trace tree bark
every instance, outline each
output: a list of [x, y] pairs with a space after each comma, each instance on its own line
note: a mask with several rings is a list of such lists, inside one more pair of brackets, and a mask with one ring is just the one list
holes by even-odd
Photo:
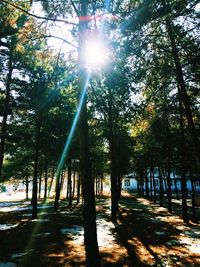
[[193, 220], [197, 219], [196, 218], [196, 214], [195, 205], [196, 205], [195, 200], [195, 178], [192, 173], [191, 170], [189, 172], [191, 181], [192, 195], [192, 212]]
[[170, 177], [171, 169], [171, 151], [170, 144], [169, 144], [167, 149], [168, 151], [168, 163], [167, 178], [167, 191], [168, 207], [168, 212], [172, 213], [172, 198], [171, 183], [171, 175]]
[[78, 168], [78, 175], [76, 176], [78, 176], [77, 180], [78, 178], [77, 185], [77, 204], [81, 203], [80, 202], [80, 195], [81, 183], [80, 172]]
[[118, 195], [117, 176], [116, 159], [115, 142], [114, 138], [113, 119], [113, 112], [112, 93], [110, 87], [109, 89], [109, 96], [108, 103], [109, 101], [108, 112], [108, 122], [109, 138], [108, 136], [109, 142], [110, 157], [110, 161], [111, 181], [111, 218], [112, 222], [116, 223], [117, 221], [118, 201]]
[[10, 51], [8, 63], [8, 71], [6, 83], [5, 101], [4, 106], [3, 120], [2, 121], [1, 131], [0, 154], [0, 181], [2, 178], [2, 171], [4, 156], [6, 139], [7, 125], [7, 120], [9, 111], [10, 97], [10, 87], [12, 80], [13, 65], [13, 61], [12, 48]]
[[50, 197], [52, 186], [54, 178], [55, 170], [56, 166], [55, 168], [55, 164], [52, 169], [52, 175], [49, 188], [48, 193], [48, 199]]
[[158, 169], [159, 173], [159, 180], [160, 194], [160, 206], [163, 206], [163, 182], [161, 170], [159, 165]]
[[154, 173], [154, 169], [152, 166], [151, 171], [151, 173], [153, 182], [153, 186], [154, 198], [154, 202], [155, 204], [157, 199], [156, 186], [155, 177]]
[[75, 166], [75, 162], [74, 160], [74, 164], [73, 175], [73, 183], [72, 194], [72, 198], [73, 200], [75, 195], [76, 181], [76, 171]]
[[33, 219], [37, 218], [37, 200], [38, 186], [38, 170], [39, 152], [39, 148], [40, 130], [40, 126], [37, 117], [36, 122], [35, 139], [35, 153], [34, 166], [33, 183], [32, 201], [32, 217]]
[[[180, 148], [181, 160], [181, 179], [182, 203], [182, 214], [183, 220], [186, 224], [187, 223], [189, 222], [187, 210], [187, 190], [185, 172], [186, 174], [186, 158], [185, 151], [186, 153], [185, 140], [184, 128], [183, 113], [183, 108], [181, 98], [181, 94], [179, 94], [179, 104], [180, 122], [180, 126], [181, 144]], [[178, 90], [180, 90], [180, 88], [178, 85]]]
[[172, 51], [172, 53], [176, 69], [176, 76], [177, 82], [179, 86], [179, 93], [181, 97], [181, 101], [183, 102], [185, 110], [185, 114], [187, 119], [188, 124], [188, 128], [192, 138], [195, 154], [196, 156], [197, 164], [200, 165], [200, 145], [198, 137], [196, 131], [192, 115], [192, 109], [191, 111], [190, 101], [186, 90], [186, 86], [183, 73], [182, 67], [180, 61], [179, 55], [174, 34], [172, 22], [171, 22], [169, 17], [167, 17], [166, 20], [166, 24], [169, 37], [171, 45]]
[[45, 164], [45, 173], [44, 182], [45, 180], [44, 189], [44, 202], [46, 202], [47, 196], [47, 191], [48, 177], [48, 161], [46, 157]]
[[68, 161], [68, 184], [67, 189], [68, 193], [67, 191], [68, 201], [68, 205], [71, 206], [72, 204], [72, 162], [71, 157]]
[[148, 199], [149, 197], [149, 185], [147, 172], [147, 168], [146, 167], [144, 171], [145, 173], [144, 172], [145, 178], [145, 195]]
[[61, 172], [61, 170], [59, 170], [56, 175], [56, 185], [55, 192], [56, 196], [55, 194], [54, 209], [56, 211], [58, 211], [59, 205], [60, 194], [61, 186], [61, 175], [62, 177]]
[[26, 189], [26, 200], [28, 200], [29, 194], [28, 195], [29, 191], [29, 183], [28, 176], [27, 174], [25, 179]]
[[[83, 204], [84, 235], [84, 240], [86, 255], [86, 267], [100, 267], [100, 256], [98, 246], [97, 238], [96, 217], [95, 199], [94, 188], [94, 182], [92, 178], [92, 169], [89, 150], [89, 138], [87, 110], [87, 91], [88, 75], [85, 68], [85, 49], [87, 29], [87, 20], [79, 20], [79, 79], [79, 90], [81, 96], [85, 89], [85, 97], [82, 98], [82, 107], [80, 112], [79, 125], [80, 154], [80, 167], [82, 183], [82, 191], [84, 203]], [[80, 15], [83, 17], [87, 17], [88, 1], [86, 0], [81, 0], [81, 11]]]
[[178, 201], [180, 199], [177, 185], [177, 181], [175, 173], [175, 169], [173, 169], [174, 182], [176, 194]]

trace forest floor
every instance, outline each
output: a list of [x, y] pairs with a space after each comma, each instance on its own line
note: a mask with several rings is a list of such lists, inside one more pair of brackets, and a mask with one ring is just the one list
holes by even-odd
[[[102, 266], [106, 267], [118, 267], [156, 266], [160, 267], [189, 266], [200, 266], [200, 223], [191, 221], [188, 225], [183, 223], [181, 217], [179, 217], [180, 201], [173, 200], [173, 204], [174, 214], [167, 213], [167, 209], [135, 195], [124, 194], [120, 203], [120, 210], [117, 224], [111, 223], [109, 219], [110, 215], [110, 198], [106, 196], [102, 197], [97, 200], [97, 218], [98, 240], [102, 261]], [[83, 223], [81, 213], [81, 205], [75, 205], [67, 207], [67, 201], [61, 201], [60, 206], [60, 212], [53, 212], [53, 202], [39, 204], [39, 215], [37, 220], [31, 220], [31, 209], [30, 202], [24, 201], [16, 201], [14, 202], [4, 202], [0, 203], [0, 267], [14, 267], [18, 266], [29, 267], [85, 266], [84, 259], [83, 232]], [[200, 216], [200, 206], [197, 210], [198, 219]]]

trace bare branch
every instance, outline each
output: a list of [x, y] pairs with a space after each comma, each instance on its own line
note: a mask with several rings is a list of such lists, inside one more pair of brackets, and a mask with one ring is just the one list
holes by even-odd
[[71, 0], [71, 3], [77, 16], [79, 17], [79, 12], [73, 0]]
[[47, 38], [53, 38], [63, 41], [63, 42], [68, 44], [72, 46], [77, 49], [78, 47], [72, 43], [64, 39], [64, 38], [52, 35], [45, 35], [42, 37]]

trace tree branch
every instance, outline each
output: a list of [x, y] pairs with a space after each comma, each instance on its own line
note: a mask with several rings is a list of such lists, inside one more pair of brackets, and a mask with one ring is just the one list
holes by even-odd
[[32, 13], [30, 13], [30, 12], [15, 4], [8, 2], [10, 1], [4, 0], [3, 1], [3, 2], [8, 4], [17, 9], [28, 15], [38, 19], [49, 20], [47, 21], [61, 22], [63, 23], [72, 25], [77, 26], [77, 24], [76, 23], [65, 20], [60, 19], [56, 19], [45, 17], [39, 16]]
[[79, 15], [80, 15], [78, 10], [73, 0], [71, 0], [71, 3], [77, 16], [79, 17]]
[[52, 35], [45, 35], [42, 37], [47, 38], [54, 38], [62, 41], [72, 46], [77, 49], [78, 47], [72, 43], [64, 39], [64, 38]]

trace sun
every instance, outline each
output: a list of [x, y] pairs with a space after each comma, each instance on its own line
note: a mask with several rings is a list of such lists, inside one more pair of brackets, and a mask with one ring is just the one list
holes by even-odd
[[85, 55], [86, 68], [91, 71], [99, 70], [103, 68], [108, 63], [109, 57], [109, 53], [108, 49], [104, 43], [100, 40], [98, 38], [96, 39], [87, 40], [85, 50]]

